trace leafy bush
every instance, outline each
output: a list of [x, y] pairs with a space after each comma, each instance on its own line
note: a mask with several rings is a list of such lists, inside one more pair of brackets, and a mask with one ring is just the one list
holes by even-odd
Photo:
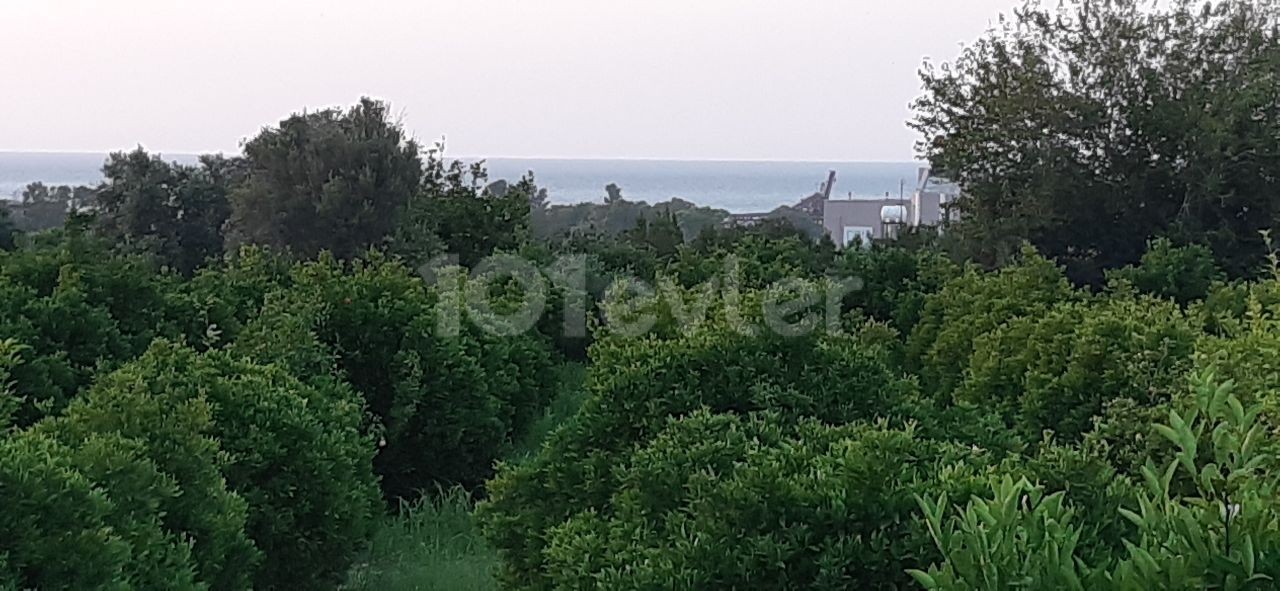
[[545, 405], [551, 393], [552, 361], [548, 346], [532, 334], [490, 338], [471, 326], [461, 327], [457, 335], [442, 334], [436, 308], [438, 296], [404, 266], [375, 257], [346, 266], [328, 258], [294, 268], [287, 290], [271, 295], [261, 317], [246, 327], [236, 349], [268, 362], [281, 362], [295, 372], [326, 371], [329, 361], [319, 347], [333, 355], [337, 370], [363, 397], [383, 443], [374, 461], [387, 499], [410, 498], [441, 484], [478, 485], [492, 473], [493, 462], [509, 448], [510, 443]]
[[1035, 316], [1021, 316], [975, 338], [965, 379], [954, 395], [958, 401], [998, 408], [1030, 444], [1040, 439], [1042, 431], [1051, 431], [1064, 441], [1076, 441], [1090, 428], [1107, 403], [1127, 397], [1145, 406], [1166, 402], [1179, 387], [1195, 346], [1196, 329], [1174, 304], [1148, 297], [1132, 298], [1116, 297], [1076, 301], [1056, 305]]
[[[151, 439], [146, 423], [135, 424], [133, 416], [140, 407], [179, 408], [190, 405], [207, 407], [210, 421], [188, 435], [216, 438], [224, 456], [219, 466], [229, 488], [249, 505], [244, 529], [264, 556], [253, 585], [263, 588], [318, 588], [331, 583], [352, 560], [365, 539], [378, 503], [376, 483], [371, 472], [372, 442], [360, 433], [361, 407], [353, 391], [337, 386], [324, 390], [302, 384], [281, 369], [252, 365], [221, 352], [199, 354], [161, 341], [144, 356], [102, 379], [80, 404], [73, 405], [66, 420], [72, 430], [117, 431]], [[233, 562], [228, 567], [243, 568]]]
[[165, 337], [201, 344], [209, 326], [198, 322], [200, 315], [188, 299], [178, 295], [184, 292], [180, 278], [160, 272], [150, 260], [134, 256], [118, 256], [91, 238], [73, 234], [59, 241], [0, 255], [0, 332], [24, 345], [21, 365], [13, 371], [14, 389], [26, 401], [15, 417], [17, 425], [29, 425], [42, 417], [59, 412], [78, 391], [88, 386], [99, 371], [112, 369], [142, 353], [154, 338]]
[[1175, 246], [1166, 237], [1151, 241], [1138, 266], [1130, 266], [1106, 272], [1110, 283], [1127, 283], [1143, 293], [1169, 299], [1183, 305], [1206, 298], [1216, 282], [1225, 278], [1215, 262], [1212, 250], [1202, 245]]
[[[156, 504], [165, 529], [191, 542], [198, 579], [213, 589], [249, 589], [262, 555], [246, 533], [248, 506], [243, 497], [229, 489], [222, 471], [231, 460], [217, 440], [212, 403], [197, 390], [173, 394], [160, 387], [153, 390], [144, 382], [128, 387], [113, 387], [105, 380], [69, 406], [63, 416], [43, 420], [33, 429], [70, 446], [94, 436], [116, 435], [138, 442], [140, 454], [173, 479], [179, 493]], [[125, 367], [120, 376], [110, 379], [122, 381], [135, 371]]]
[[[1245, 310], [1238, 319], [1220, 324], [1220, 334], [1204, 336], [1197, 344], [1196, 363], [1203, 369], [1213, 369], [1226, 379], [1230, 379], [1239, 386], [1240, 397], [1247, 404], [1258, 404], [1272, 424], [1280, 424], [1280, 329], [1280, 303], [1269, 303], [1258, 294], [1263, 289], [1258, 289], [1245, 298]], [[1274, 282], [1269, 281], [1255, 285], [1262, 288]]]
[[70, 588], [81, 589], [200, 589], [187, 540], [164, 528], [160, 509], [180, 494], [175, 482], [144, 457], [142, 445], [113, 435], [87, 437], [73, 449], [39, 433], [24, 433], [0, 439], [0, 506], [0, 536], [4, 541], [0, 564], [0, 587], [18, 589]]
[[1026, 248], [1019, 263], [987, 274], [971, 267], [959, 276], [945, 283], [941, 289], [925, 297], [919, 320], [909, 336], [907, 346], [907, 368], [918, 373], [924, 392], [947, 400], [960, 384], [978, 338], [1017, 317], [1039, 315], [1056, 303], [1069, 301], [1077, 297], [1060, 270], [1052, 263]]
[[934, 556], [927, 533], [910, 516], [914, 511], [913, 492], [948, 490], [958, 494], [975, 492], [983, 479], [974, 477], [974, 468], [952, 465], [972, 458], [968, 448], [919, 440], [908, 430], [856, 427], [829, 427], [812, 420], [795, 424], [770, 412], [746, 417], [698, 411], [676, 420], [614, 470], [619, 485], [604, 508], [581, 511], [550, 531], [545, 552], [549, 582], [556, 589], [751, 588], [786, 589], [894, 589], [906, 584], [905, 567]]
[[579, 413], [554, 433], [537, 456], [502, 471], [489, 485], [490, 499], [478, 509], [488, 537], [503, 554], [506, 580], [515, 585], [542, 588], [548, 584], [544, 551], [553, 530], [583, 511], [608, 513], [612, 496], [622, 485], [614, 468], [625, 464], [634, 448], [653, 439], [670, 420], [706, 406], [712, 412], [746, 413], [771, 410], [786, 422], [808, 417], [834, 424], [892, 415], [911, 390], [910, 384], [895, 377], [879, 355], [847, 337], [814, 336], [783, 338], [764, 333], [745, 335], [727, 327], [714, 326], [674, 339], [604, 339], [593, 345], [587, 397]]
[[321, 588], [341, 574], [362, 545], [378, 505], [377, 487], [371, 471], [373, 442], [361, 434], [362, 405], [352, 390], [336, 383], [325, 389], [308, 387], [281, 370], [249, 364], [219, 352], [199, 356], [189, 350], [158, 343], [145, 357], [104, 379], [100, 387], [134, 395], [158, 394], [171, 403], [202, 397], [212, 405], [214, 433], [230, 460], [224, 469], [228, 485], [249, 503], [247, 531], [265, 557], [254, 586], [265, 588]]
[[898, 247], [876, 246], [870, 249], [846, 249], [840, 253], [829, 272], [842, 279], [856, 279], [862, 286], [844, 297], [845, 305], [859, 309], [872, 318], [890, 323], [904, 334], [910, 333], [920, 317], [926, 296], [939, 290], [949, 280], [955, 278], [961, 269], [940, 253], [929, 251], [912, 252]]
[[[1006, 479], [994, 485], [994, 498], [976, 498], [950, 518], [946, 495], [919, 499], [929, 530], [946, 560], [926, 571], [911, 572], [926, 589], [960, 590], [1017, 587], [1074, 589], [1238, 589], [1270, 587], [1280, 574], [1280, 565], [1273, 558], [1280, 549], [1280, 505], [1273, 457], [1269, 455], [1258, 407], [1247, 408], [1234, 396], [1231, 382], [1218, 383], [1211, 372], [1193, 376], [1193, 404], [1186, 416], [1170, 410], [1168, 424], [1154, 426], [1161, 436], [1173, 443], [1178, 452], [1164, 467], [1149, 462], [1142, 468], [1144, 487], [1134, 507], [1121, 509], [1117, 514], [1136, 528], [1136, 534], [1124, 542], [1125, 552], [1090, 563], [1080, 557], [1081, 531], [1068, 494], [1047, 494], [1029, 482]], [[1179, 494], [1178, 478], [1191, 487], [1190, 494]]]

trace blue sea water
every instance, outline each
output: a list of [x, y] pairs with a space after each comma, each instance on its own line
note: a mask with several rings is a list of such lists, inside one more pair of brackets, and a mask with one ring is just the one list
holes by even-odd
[[[551, 203], [573, 203], [603, 200], [606, 184], [617, 183], [626, 199], [653, 202], [679, 198], [701, 205], [725, 209], [735, 213], [763, 211], [794, 203], [818, 190], [830, 170], [836, 170], [837, 178], [833, 196], [874, 197], [888, 193], [896, 197], [902, 187], [908, 196], [914, 187], [919, 163], [909, 162], [682, 161], [678, 160], [582, 159], [534, 159], [490, 158], [486, 162], [491, 180], [502, 179], [514, 180], [531, 171], [538, 185], [547, 188]], [[106, 155], [86, 153], [42, 153], [0, 152], [0, 196], [14, 195], [30, 182], [40, 181], [46, 184], [95, 184], [101, 180], [100, 168]], [[195, 156], [178, 154], [165, 157], [183, 162], [194, 162]]]

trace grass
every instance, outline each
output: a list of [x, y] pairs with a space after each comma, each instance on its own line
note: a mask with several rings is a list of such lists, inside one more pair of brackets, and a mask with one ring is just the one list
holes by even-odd
[[[472, 518], [473, 500], [466, 490], [452, 489], [403, 507], [398, 515], [388, 516], [374, 534], [363, 561], [352, 569], [343, 588], [355, 591], [444, 590], [473, 591], [498, 589], [495, 577], [498, 565], [496, 551], [484, 540]], [[571, 362], [560, 369], [556, 395], [544, 413], [515, 444], [509, 461], [521, 462], [535, 454], [552, 431], [576, 412], [583, 398], [582, 384], [585, 377], [585, 366]]]
[[474, 591], [496, 589], [494, 576], [498, 562], [496, 554], [481, 536], [470, 515], [473, 503], [468, 493], [460, 489], [454, 489], [432, 498], [425, 498], [413, 505], [404, 507], [398, 516], [389, 516], [373, 537], [369, 547], [367, 560], [353, 569], [346, 588], [357, 590], [444, 590]]

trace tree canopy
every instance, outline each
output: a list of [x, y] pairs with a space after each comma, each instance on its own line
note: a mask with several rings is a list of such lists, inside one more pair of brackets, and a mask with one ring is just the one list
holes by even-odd
[[1258, 232], [1280, 225], [1280, 86], [1275, 79], [1280, 63], [1280, 12], [1271, 0], [1174, 1], [1165, 9], [1136, 0], [1069, 0], [1061, 4], [1027, 2], [950, 64], [926, 65], [921, 74], [926, 93], [915, 102], [914, 128], [925, 135], [919, 149], [934, 167], [961, 184], [966, 192], [957, 204], [963, 219], [956, 229], [967, 254], [988, 265], [1005, 261], [1025, 239], [1066, 265], [1073, 278], [1097, 283], [1103, 269], [1136, 263], [1149, 239], [1166, 236], [1179, 243], [1205, 243], [1235, 277], [1256, 270], [1265, 251]]
[[325, 249], [344, 260], [369, 247], [382, 244], [394, 229], [397, 214], [418, 190], [423, 170], [418, 145], [392, 116], [388, 104], [364, 97], [358, 104], [345, 111], [334, 108], [308, 113], [296, 114], [265, 130], [243, 145], [248, 171], [247, 181], [232, 193], [232, 221], [238, 241], [290, 249], [300, 256], [312, 256]]

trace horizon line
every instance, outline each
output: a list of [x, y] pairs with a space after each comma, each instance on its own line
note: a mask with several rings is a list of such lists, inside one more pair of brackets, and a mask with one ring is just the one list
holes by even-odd
[[[464, 154], [446, 157], [453, 160], [533, 160], [556, 161], [636, 161], [669, 162], [766, 163], [799, 163], [832, 164], [864, 163], [877, 164], [927, 164], [927, 160], [913, 159], [845, 159], [823, 158], [806, 159], [788, 158], [742, 158], [720, 157], [693, 158], [646, 156], [525, 156]], [[133, 149], [121, 149], [97, 151], [91, 150], [56, 150], [36, 149], [30, 150], [0, 149], [0, 154], [23, 154], [101, 156], [117, 152], [127, 152]], [[168, 151], [147, 149], [149, 153], [161, 155], [182, 156], [197, 156], [209, 154], [239, 155], [241, 151], [230, 152], [214, 150], [202, 151]]]

